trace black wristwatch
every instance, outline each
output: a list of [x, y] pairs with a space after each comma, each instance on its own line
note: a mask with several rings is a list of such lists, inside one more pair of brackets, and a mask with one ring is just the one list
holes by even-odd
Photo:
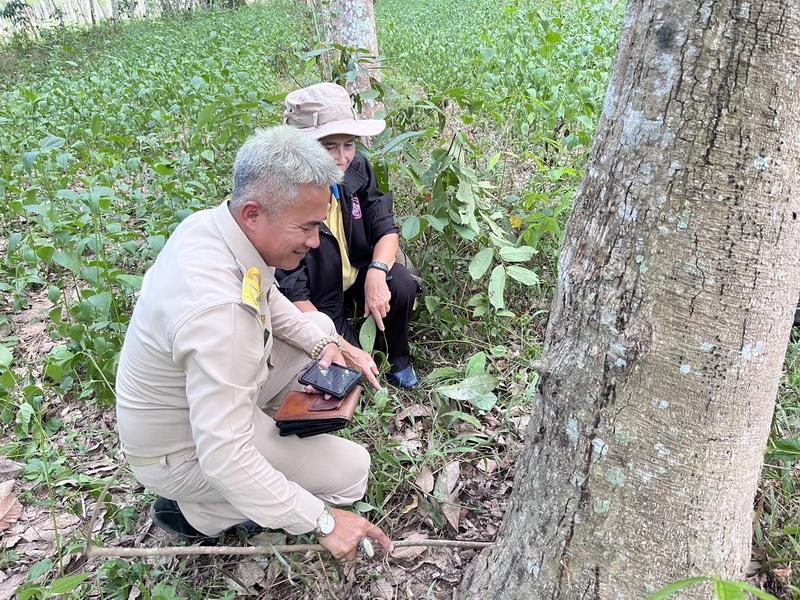
[[368, 269], [377, 269], [384, 272], [387, 276], [389, 274], [390, 268], [388, 264], [378, 261], [373, 261], [368, 265]]

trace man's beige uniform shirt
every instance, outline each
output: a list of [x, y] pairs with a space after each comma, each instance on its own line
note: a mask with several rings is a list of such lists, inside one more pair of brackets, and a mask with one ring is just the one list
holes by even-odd
[[[123, 452], [138, 457], [157, 457], [184, 450], [195, 450], [205, 478], [237, 509], [259, 524], [299, 534], [313, 529], [324, 505], [322, 501], [279, 473], [254, 447], [252, 419], [260, 392], [270, 376], [273, 335], [308, 353], [325, 334], [278, 291], [272, 269], [266, 265], [223, 204], [214, 209], [201, 211], [185, 219], [176, 229], [150, 269], [146, 273], [121, 354], [116, 384], [118, 425]], [[261, 284], [257, 310], [242, 299], [243, 277], [254, 267], [260, 272]]]

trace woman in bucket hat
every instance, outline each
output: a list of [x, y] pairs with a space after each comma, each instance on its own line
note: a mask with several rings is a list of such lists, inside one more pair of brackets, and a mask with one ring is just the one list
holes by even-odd
[[375, 119], [359, 119], [348, 92], [334, 83], [320, 83], [289, 93], [285, 100], [285, 122], [318, 140], [345, 173], [343, 184], [332, 187], [328, 216], [320, 231], [320, 246], [308, 252], [298, 268], [291, 271], [277, 270], [276, 275], [281, 291], [303, 311], [317, 310], [330, 316], [346, 343], [343, 352], [349, 364], [357, 366], [372, 383], [379, 372], [371, 357], [360, 348], [357, 336], [347, 318], [349, 307], [364, 304], [364, 316], [372, 315], [379, 330], [385, 331], [390, 369], [389, 382], [402, 388], [413, 388], [419, 381], [410, 360], [408, 325], [415, 298], [419, 292], [418, 284], [405, 267], [395, 261], [399, 246], [399, 229], [394, 221], [392, 194], [378, 191], [374, 172], [368, 160], [355, 150], [356, 137], [376, 135], [385, 129], [385, 121]]

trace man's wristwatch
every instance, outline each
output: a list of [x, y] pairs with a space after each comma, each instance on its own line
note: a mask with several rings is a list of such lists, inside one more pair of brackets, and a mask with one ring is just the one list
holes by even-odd
[[377, 269], [381, 271], [388, 275], [390, 270], [390, 268], [388, 264], [378, 261], [373, 261], [368, 265], [368, 269]]
[[335, 527], [335, 519], [329, 507], [326, 505], [324, 508], [323, 513], [317, 518], [315, 532], [318, 537], [324, 537], [332, 533]]

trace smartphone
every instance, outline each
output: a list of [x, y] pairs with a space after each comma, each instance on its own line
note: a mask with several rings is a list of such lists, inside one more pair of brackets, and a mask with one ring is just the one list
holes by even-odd
[[361, 373], [338, 364], [333, 363], [327, 368], [320, 368], [318, 361], [314, 361], [299, 377], [298, 382], [304, 385], [310, 385], [316, 389], [333, 396], [337, 398], [344, 398], [358, 384], [362, 377]]

